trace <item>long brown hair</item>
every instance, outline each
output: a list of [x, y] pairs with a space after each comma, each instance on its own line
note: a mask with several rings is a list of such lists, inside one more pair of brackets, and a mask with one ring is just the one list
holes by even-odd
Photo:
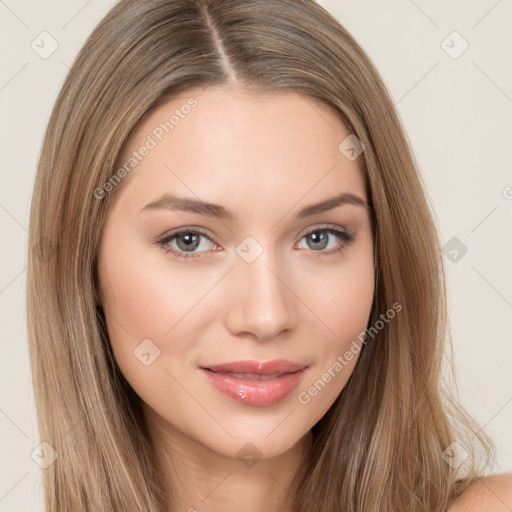
[[[297, 511], [442, 511], [487, 467], [493, 446], [454, 399], [453, 382], [442, 379], [442, 357], [448, 341], [444, 272], [435, 219], [393, 103], [375, 68], [362, 49], [340, 23], [312, 0], [121, 0], [98, 25], [77, 56], [55, 104], [42, 147], [33, 196], [30, 222], [28, 282], [28, 327], [30, 355], [41, 440], [49, 443], [59, 456], [46, 470], [43, 478], [46, 509], [53, 512], [137, 510], [151, 512], [170, 510], [155, 464], [138, 397], [121, 374], [111, 352], [102, 308], [97, 305], [97, 252], [106, 212], [114, 194], [99, 198], [97, 191], [116, 173], [119, 156], [132, 130], [149, 110], [189, 88], [236, 84], [257, 91], [290, 91], [326, 104], [366, 147], [359, 160], [373, 212], [378, 280], [369, 325], [374, 325], [396, 301], [403, 309], [365, 344], [351, 377], [332, 407], [313, 428], [314, 441], [295, 500]], [[462, 466], [451, 464], [446, 452], [458, 446], [470, 455]]]

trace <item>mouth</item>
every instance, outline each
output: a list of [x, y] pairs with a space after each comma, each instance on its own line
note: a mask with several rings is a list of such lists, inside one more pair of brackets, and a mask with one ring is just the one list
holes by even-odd
[[245, 405], [261, 407], [275, 405], [289, 394], [299, 384], [303, 377], [308, 365], [293, 363], [281, 360], [265, 363], [261, 363], [253, 361], [245, 361], [205, 367], [199, 367], [201, 371], [215, 388], [235, 401]]
[[265, 362], [261, 362], [254, 360], [244, 360], [212, 365], [202, 366], [202, 368], [217, 373], [225, 373], [252, 376], [273, 376], [274, 378], [288, 373], [293, 373], [305, 368], [308, 365], [281, 359], [277, 359]]
[[294, 372], [281, 373], [265, 374], [239, 373], [233, 372], [220, 372], [214, 371], [208, 368], [203, 368], [204, 370], [221, 375], [228, 375], [235, 378], [256, 381], [263, 381], [272, 380]]

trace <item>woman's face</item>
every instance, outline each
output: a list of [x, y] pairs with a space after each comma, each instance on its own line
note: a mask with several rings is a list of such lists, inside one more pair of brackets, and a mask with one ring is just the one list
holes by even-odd
[[[223, 456], [235, 458], [242, 448], [253, 445], [263, 458], [278, 455], [293, 447], [327, 411], [339, 395], [356, 363], [362, 333], [367, 326], [374, 290], [373, 240], [369, 210], [362, 204], [368, 200], [355, 152], [347, 149], [347, 132], [335, 114], [322, 104], [294, 93], [256, 94], [245, 89], [209, 88], [192, 90], [156, 108], [137, 125], [120, 160], [129, 164], [117, 175], [126, 181], [109, 208], [99, 254], [100, 293], [113, 352], [121, 371], [143, 401], [145, 414], [171, 435], [181, 435]], [[206, 368], [249, 360], [255, 366], [218, 368], [228, 374], [216, 373]], [[98, 197], [117, 191], [108, 183]], [[279, 359], [275, 366], [257, 365]], [[335, 201], [342, 194], [351, 201]]]

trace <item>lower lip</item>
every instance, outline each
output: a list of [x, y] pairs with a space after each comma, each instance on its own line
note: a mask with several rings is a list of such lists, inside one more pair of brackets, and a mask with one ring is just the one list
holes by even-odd
[[305, 369], [292, 373], [285, 374], [274, 379], [264, 381], [244, 379], [235, 377], [228, 374], [219, 374], [206, 369], [201, 368], [201, 370], [215, 387], [236, 401], [243, 404], [253, 406], [267, 406], [274, 405], [290, 393], [299, 383], [303, 376]]

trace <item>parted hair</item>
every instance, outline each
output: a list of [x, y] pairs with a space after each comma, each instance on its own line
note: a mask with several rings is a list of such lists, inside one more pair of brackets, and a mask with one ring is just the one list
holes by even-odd
[[[48, 512], [130, 511], [175, 512], [165, 493], [141, 410], [141, 401], [121, 374], [110, 347], [104, 311], [98, 303], [97, 251], [108, 206], [124, 183], [100, 200], [94, 192], [116, 172], [119, 157], [133, 128], [150, 110], [192, 87], [241, 86], [256, 92], [293, 92], [327, 105], [366, 148], [358, 159], [371, 207], [376, 249], [377, 281], [369, 325], [373, 325], [395, 302], [402, 306], [400, 313], [364, 344], [351, 377], [329, 410], [313, 428], [313, 442], [294, 502], [297, 511], [348, 512], [443, 511], [476, 478], [483, 474], [494, 452], [491, 442], [459, 404], [454, 380], [443, 265], [435, 217], [420, 174], [392, 100], [371, 60], [339, 21], [313, 0], [120, 0], [98, 24], [77, 55], [55, 103], [44, 138], [35, 181], [30, 217], [27, 298], [28, 339], [40, 437], [56, 450], [58, 457], [43, 473], [45, 505]], [[459, 446], [470, 456], [457, 468], [446, 456]]]

